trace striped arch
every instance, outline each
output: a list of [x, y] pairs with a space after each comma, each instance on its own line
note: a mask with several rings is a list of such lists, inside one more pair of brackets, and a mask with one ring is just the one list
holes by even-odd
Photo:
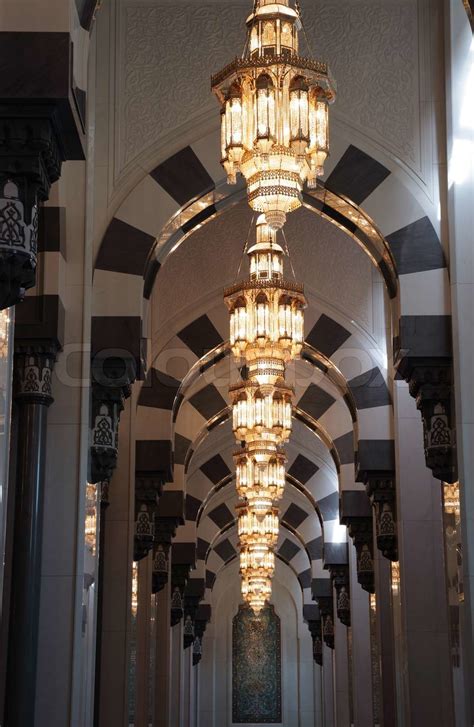
[[[383, 276], [389, 295], [394, 301], [394, 324], [399, 347], [428, 356], [440, 351], [431, 351], [433, 331], [444, 333], [444, 345], [449, 348], [450, 320], [447, 266], [436, 229], [419, 204], [395, 174], [361, 149], [349, 144], [340, 155], [331, 157], [329, 174], [318, 190], [304, 197], [305, 206], [334, 223], [362, 247]], [[219, 142], [216, 133], [185, 148], [157, 166], [133, 189], [117, 211], [104, 236], [96, 259], [94, 282], [94, 318], [123, 319], [122, 308], [124, 290], [134, 300], [125, 317], [131, 319], [136, 338], [149, 336], [148, 303], [154, 284], [159, 284], [160, 270], [170, 253], [187, 239], [193, 231], [213, 218], [228, 206], [237, 203], [246, 194], [242, 188], [230, 188], [219, 182], [222, 176], [217, 164]], [[126, 349], [131, 342], [124, 337], [121, 343]], [[144, 203], [153, 213], [144, 215]], [[94, 351], [101, 342], [93, 341]], [[108, 325], [121, 325], [111, 320]]]

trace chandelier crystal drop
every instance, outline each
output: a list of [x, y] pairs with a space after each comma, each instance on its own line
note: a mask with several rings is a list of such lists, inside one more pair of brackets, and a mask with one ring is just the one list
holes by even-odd
[[255, 244], [248, 250], [250, 278], [225, 291], [225, 299], [230, 315], [230, 338], [232, 351], [237, 363], [242, 365], [242, 380], [229, 388], [233, 431], [240, 448], [234, 454], [237, 492], [240, 500], [237, 507], [242, 593], [244, 600], [258, 615], [271, 595], [279, 528], [278, 504], [284, 493], [287, 459], [283, 449], [291, 434], [294, 391], [285, 381], [286, 365], [300, 354], [304, 338], [304, 311], [306, 303], [302, 286], [285, 280], [283, 271], [284, 251], [276, 240], [276, 233], [267, 223], [265, 215], [257, 219]]
[[315, 186], [317, 179], [323, 172], [323, 167], [329, 150], [328, 107], [336, 98], [336, 86], [326, 63], [301, 56], [299, 50], [299, 32], [302, 27], [299, 10], [291, 6], [290, 0], [256, 0], [253, 11], [247, 19], [247, 40], [242, 57], [234, 60], [211, 79], [212, 89], [221, 104], [221, 160], [230, 184], [235, 184], [238, 172], [243, 175], [247, 184], [249, 205], [257, 212], [264, 213], [271, 228], [276, 229], [283, 227], [287, 214], [301, 206], [303, 185]]

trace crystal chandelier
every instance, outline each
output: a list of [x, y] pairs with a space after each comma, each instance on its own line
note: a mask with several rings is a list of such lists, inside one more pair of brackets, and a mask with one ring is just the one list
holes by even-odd
[[306, 303], [302, 286], [286, 281], [283, 276], [283, 249], [276, 241], [276, 234], [267, 223], [265, 216], [260, 215], [256, 227], [256, 243], [248, 250], [250, 277], [225, 291], [225, 300], [230, 314], [231, 346], [235, 360], [244, 366], [243, 381], [229, 388], [232, 412], [233, 433], [241, 448], [234, 454], [237, 492], [241, 501], [237, 507], [242, 596], [257, 615], [271, 595], [271, 586], [275, 565], [274, 550], [277, 544], [279, 529], [278, 506], [284, 492], [286, 457], [283, 447], [292, 432], [292, 414], [294, 391], [285, 381], [286, 365], [300, 353], [304, 336], [304, 310]]
[[290, 7], [290, 0], [255, 0], [253, 11], [247, 20], [247, 41], [241, 58], [237, 58], [212, 78], [211, 86], [221, 105], [221, 159], [230, 184], [236, 183], [236, 174], [241, 172], [247, 183], [249, 205], [257, 212], [264, 213], [271, 228], [276, 229], [283, 227], [287, 214], [301, 206], [303, 186], [305, 182], [314, 187], [318, 176], [322, 174], [328, 151], [328, 104], [335, 100], [336, 89], [327, 64], [304, 57], [299, 55], [299, 32], [302, 27], [298, 2], [296, 8]]

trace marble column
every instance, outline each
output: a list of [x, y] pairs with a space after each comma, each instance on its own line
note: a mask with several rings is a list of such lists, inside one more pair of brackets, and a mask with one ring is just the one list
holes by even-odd
[[324, 718], [322, 724], [325, 727], [335, 727], [335, 715], [334, 692], [334, 668], [333, 664], [334, 654], [334, 650], [323, 643], [323, 650], [322, 686], [323, 714]]
[[[450, 663], [449, 628], [444, 553], [441, 486], [427, 467], [423, 445], [423, 426], [406, 384], [400, 381], [395, 381], [395, 411], [398, 507], [398, 533], [400, 565], [401, 634], [404, 674], [402, 684], [403, 703], [400, 708], [406, 727], [413, 727], [424, 724], [434, 727], [450, 727], [454, 725], [452, 677]], [[429, 448], [430, 464], [449, 470], [451, 466], [451, 452], [446, 452], [446, 458], [437, 459]]]
[[169, 727], [183, 727], [184, 705], [184, 700], [185, 652], [183, 648], [183, 623], [181, 619], [171, 630], [171, 693], [170, 716]]
[[391, 564], [374, 545], [375, 575], [375, 615], [376, 627], [373, 636], [376, 640], [376, 644], [372, 644], [373, 652], [377, 659], [377, 663], [372, 665], [372, 681], [374, 690], [380, 683], [380, 724], [384, 727], [394, 727], [398, 724], [397, 717], [397, 699], [395, 667], [395, 651], [391, 596]]
[[152, 558], [150, 554], [138, 562], [138, 601], [136, 639], [137, 637], [136, 662], [136, 694], [135, 727], [149, 727], [150, 676], [151, 632], [151, 584]]
[[154, 698], [153, 727], [170, 727], [171, 711], [171, 627], [170, 621], [171, 617], [170, 607], [171, 593], [171, 585], [168, 578], [161, 590], [155, 595], [156, 613], [156, 650], [154, 684]]
[[[339, 618], [334, 618], [334, 637], [335, 643], [333, 664], [334, 666], [334, 692], [335, 714], [335, 727], [350, 727], [351, 723], [350, 716], [349, 669], [348, 658], [347, 627], [341, 622]], [[336, 589], [334, 589], [334, 601], [336, 602], [337, 596]]]
[[17, 344], [14, 365], [14, 395], [18, 432], [16, 457], [15, 511], [12, 580], [11, 593], [6, 707], [6, 723], [11, 727], [17, 727], [34, 724], [41, 570], [47, 411], [53, 401], [51, 384], [57, 346], [52, 344], [48, 346]]
[[358, 560], [355, 548], [349, 545], [349, 561], [351, 588], [352, 677], [352, 688], [354, 715], [354, 727], [370, 727], [374, 724], [373, 715], [372, 672], [370, 628], [369, 594], [363, 590], [358, 580]]
[[105, 479], [100, 485], [100, 505], [99, 516], [98, 571], [97, 594], [96, 641], [95, 667], [94, 690], [94, 727], [99, 727], [100, 705], [101, 665], [102, 632], [103, 620], [103, 602], [104, 562], [104, 549], [106, 538], [107, 509], [109, 505], [109, 482]]

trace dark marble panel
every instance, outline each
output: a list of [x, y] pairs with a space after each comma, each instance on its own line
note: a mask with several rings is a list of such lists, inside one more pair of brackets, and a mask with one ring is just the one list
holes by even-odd
[[357, 461], [359, 472], [391, 472], [395, 470], [395, 448], [393, 440], [360, 440], [358, 444]]
[[214, 545], [214, 550], [225, 563], [226, 563], [236, 555], [236, 551], [231, 542], [227, 538], [219, 543], [215, 547]]
[[191, 404], [206, 420], [210, 419], [227, 406], [225, 401], [218, 390], [213, 384], [209, 384], [189, 398]]
[[308, 516], [307, 512], [298, 506], [296, 504], [292, 503], [281, 517], [281, 521], [289, 525], [294, 529], [297, 529], [301, 524]]
[[175, 464], [184, 465], [187, 453], [191, 445], [191, 441], [182, 435], [175, 433], [174, 452], [174, 460]]
[[339, 497], [338, 492], [334, 492], [318, 501], [319, 510], [324, 521], [337, 519], [339, 514]]
[[224, 502], [211, 511], [208, 515], [211, 520], [221, 529], [233, 522], [234, 517], [227, 505]]
[[205, 539], [198, 538], [197, 541], [197, 556], [198, 560], [205, 560], [210, 545], [211, 544], [204, 540]]
[[444, 255], [438, 236], [428, 217], [423, 217], [415, 222], [391, 234], [386, 238], [396, 262], [398, 275], [403, 275], [442, 268], [446, 266]]
[[395, 351], [401, 350], [401, 357], [409, 363], [412, 359], [433, 357], [444, 358], [452, 358], [452, 337], [451, 316], [436, 315], [432, 316], [416, 316], [404, 316], [400, 317], [399, 336], [394, 342]]
[[216, 579], [216, 574], [215, 574], [209, 570], [206, 570], [206, 588], [213, 589]]
[[319, 560], [322, 558], [323, 540], [322, 536], [320, 536], [306, 544], [306, 548], [310, 556], [311, 560]]
[[210, 479], [213, 484], [216, 484], [226, 477], [230, 475], [231, 473], [227, 465], [221, 455], [217, 454], [200, 467], [201, 471]]
[[345, 524], [347, 518], [368, 518], [372, 517], [372, 507], [368, 496], [365, 491], [347, 490], [341, 493], [341, 499], [340, 503], [341, 511], [341, 522]]
[[65, 208], [62, 207], [44, 206], [40, 208], [38, 220], [38, 252], [60, 252], [65, 259], [66, 257], [66, 227], [65, 229], [66, 219]]
[[319, 468], [316, 464], [303, 455], [299, 454], [294, 461], [287, 473], [296, 479], [301, 483], [305, 484], [315, 475]]
[[214, 182], [192, 149], [188, 146], [168, 159], [151, 172], [152, 177], [181, 207], [195, 197], [200, 196], [214, 188]]
[[336, 399], [321, 388], [315, 384], [310, 384], [298, 402], [298, 408], [304, 411], [316, 420], [317, 420], [335, 403]]
[[298, 579], [302, 589], [309, 588], [310, 588], [312, 580], [312, 574], [311, 569], [308, 569], [298, 574]]
[[171, 559], [172, 565], [189, 565], [194, 568], [196, 561], [196, 543], [192, 542], [193, 543], [188, 542], [178, 543], [174, 542], [172, 545], [172, 557]]
[[344, 195], [357, 204], [361, 204], [390, 174], [389, 170], [364, 152], [354, 146], [350, 145], [328, 178], [325, 185], [327, 189], [337, 194]]
[[171, 410], [181, 382], [156, 369], [151, 368], [141, 389], [138, 401], [139, 406], [151, 407], [159, 409]]
[[109, 225], [102, 241], [96, 261], [95, 268], [97, 269], [142, 276], [144, 272], [146, 260], [155, 241], [154, 237], [114, 217]]
[[354, 378], [347, 383], [355, 399], [358, 410], [389, 405], [391, 404], [391, 396], [384, 378], [378, 367], [372, 369]]
[[175, 519], [184, 524], [184, 494], [182, 491], [174, 490], [166, 490], [166, 487], [159, 500], [157, 513], [158, 517]]
[[303, 607], [303, 617], [305, 621], [317, 621], [321, 618], [318, 606], [315, 604], [305, 604]]
[[20, 305], [15, 306], [15, 338], [18, 342], [22, 340], [51, 341], [62, 347], [64, 340], [65, 313], [61, 298], [57, 295], [28, 295]]
[[333, 320], [324, 314], [322, 314], [305, 339], [315, 349], [329, 358], [350, 338], [351, 333], [341, 325]]
[[186, 507], [185, 505], [186, 520], [195, 522], [200, 508], [202, 504], [202, 501], [189, 494], [186, 494]]
[[188, 581], [185, 588], [185, 597], [200, 599], [204, 598], [205, 588], [205, 583], [204, 579], [200, 578], [195, 578], [191, 577]]
[[344, 565], [348, 564], [348, 547], [347, 543], [333, 543], [329, 542], [324, 544], [323, 553], [323, 559], [325, 567], [332, 565]]
[[203, 315], [191, 323], [178, 333], [177, 335], [199, 359], [206, 353], [217, 346], [223, 343], [223, 339], [218, 332], [207, 315]]
[[295, 555], [299, 552], [300, 548], [292, 540], [286, 539], [279, 548], [278, 552], [281, 557], [289, 563]]
[[135, 470], [138, 475], [143, 477], [148, 474], [155, 477], [158, 472], [163, 478], [164, 482], [168, 482], [172, 481], [171, 455], [171, 440], [137, 440], [135, 447]]
[[341, 465], [350, 464], [354, 462], [354, 434], [352, 430], [347, 433], [341, 436], [334, 440], [334, 444], [340, 459]]
[[333, 591], [331, 579], [329, 578], [319, 578], [313, 579], [311, 586], [313, 598], [316, 599], [319, 597], [333, 597]]

